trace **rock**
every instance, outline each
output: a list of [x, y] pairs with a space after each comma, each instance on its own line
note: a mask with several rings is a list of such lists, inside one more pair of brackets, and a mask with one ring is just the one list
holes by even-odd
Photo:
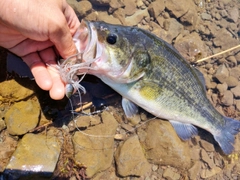
[[150, 16], [149, 15], [149, 14], [147, 9], [143, 9], [145, 10], [139, 10], [135, 12], [132, 16], [127, 16], [125, 20], [127, 26], [134, 26], [141, 22], [142, 20], [143, 19]]
[[204, 12], [201, 14], [201, 18], [204, 20], [211, 20], [212, 18], [213, 17], [209, 14]]
[[222, 0], [223, 4], [226, 5], [232, 1], [230, 0]]
[[93, 180], [118, 180], [119, 178], [116, 174], [116, 170], [113, 166], [111, 167], [107, 170], [99, 173], [95, 176], [92, 178], [90, 179]]
[[181, 176], [180, 175], [180, 174], [173, 171], [172, 168], [168, 168], [166, 169], [165, 169], [163, 173], [163, 177], [169, 180], [179, 180]]
[[80, 1], [72, 0], [68, 0], [68, 2], [75, 11], [77, 11], [78, 16], [80, 17], [84, 17], [92, 11], [92, 4], [88, 1]]
[[[226, 58], [228, 61], [232, 63], [232, 66], [236, 66], [237, 65], [237, 61], [235, 57], [236, 56], [230, 56]], [[231, 75], [231, 72], [230, 73]], [[232, 74], [233, 74], [233, 73], [232, 72]], [[234, 77], [235, 77], [235, 76], [234, 75]]]
[[164, 12], [165, 6], [165, 1], [161, 0], [157, 0], [153, 2], [148, 6], [148, 11], [151, 17], [153, 17], [155, 19], [160, 15], [163, 10]]
[[190, 61], [195, 61], [199, 59], [207, 56], [205, 46], [206, 46], [202, 40], [198, 33], [194, 32], [185, 36], [184, 37], [180, 35], [176, 38], [174, 46], [181, 54], [185, 58]]
[[163, 24], [163, 28], [167, 31], [167, 35], [165, 39], [163, 39], [171, 44], [172, 40], [178, 36], [183, 30], [183, 26], [174, 18], [169, 18], [171, 19], [166, 19]]
[[102, 171], [110, 167], [112, 163], [113, 159], [114, 141], [114, 135], [117, 128], [118, 124], [113, 115], [106, 111], [101, 114], [102, 120], [102, 124], [90, 127], [82, 132], [77, 131], [73, 136], [72, 140], [73, 140], [75, 159], [78, 162], [84, 164], [87, 168], [86, 173], [89, 178], [93, 176], [97, 173]]
[[112, 13], [116, 10], [120, 8], [123, 8], [125, 6], [123, 2], [121, 1], [123, 0], [111, 0], [109, 4], [110, 5], [109, 12]]
[[[230, 75], [238, 79], [240, 78], [240, 67], [238, 66], [239, 67], [235, 67], [231, 68]], [[233, 57], [235, 58], [236, 57], [232, 56]]]
[[232, 8], [227, 10], [228, 14], [229, 14], [228, 19], [233, 22], [236, 23], [237, 23], [239, 16], [239, 8], [235, 7]]
[[93, 126], [101, 123], [101, 120], [99, 116], [95, 115], [96, 116], [80, 116], [73, 120], [77, 123], [75, 123], [78, 128], [87, 128], [89, 126]]
[[136, 4], [138, 8], [144, 7], [145, 6], [142, 0], [136, 0]]
[[111, 0], [89, 0], [93, 5], [100, 6], [109, 6], [109, 4]]
[[205, 78], [206, 88], [208, 89], [212, 89], [216, 88], [217, 84], [216, 82], [211, 81], [211, 80], [208, 76]]
[[114, 17], [118, 19], [121, 23], [121, 24], [126, 25], [125, 18], [125, 13], [123, 8], [121, 8], [117, 9], [115, 12], [114, 10], [113, 17]]
[[213, 144], [210, 143], [204, 140], [201, 140], [200, 142], [200, 146], [206, 150], [204, 151], [211, 152], [215, 151], [215, 149], [213, 145]]
[[200, 154], [201, 158], [204, 162], [208, 164], [208, 165], [211, 169], [215, 167], [215, 165], [213, 161], [213, 159], [210, 159], [207, 153], [204, 149], [201, 149]]
[[186, 13], [187, 13], [188, 10], [194, 6], [195, 6], [193, 2], [194, 1], [188, 0], [167, 0], [165, 3], [166, 9], [172, 13], [176, 18], [178, 18], [182, 16]]
[[233, 103], [233, 93], [229, 90], [228, 90], [223, 93], [223, 97], [221, 99], [221, 103], [226, 106], [231, 106]]
[[158, 169], [158, 165], [152, 165], [152, 171], [157, 171]]
[[117, 173], [121, 176], [131, 176], [129, 175], [136, 176], [140, 176], [144, 175], [151, 169], [151, 165], [148, 162], [144, 155], [144, 153], [140, 144], [137, 136], [136, 135], [129, 138], [121, 145], [118, 148], [115, 155], [115, 159], [117, 167]]
[[[136, 4], [135, 0], [124, 0], [123, 2], [125, 7], [124, 8], [124, 12], [123, 10], [124, 14], [124, 15], [129, 16], [133, 15], [137, 10]], [[125, 19], [125, 16], [124, 17]]]
[[225, 81], [223, 84], [217, 84], [217, 87], [216, 87], [218, 90], [221, 96], [228, 88], [228, 86]]
[[15, 150], [17, 145], [17, 143], [18, 143], [16, 138], [14, 138], [7, 133], [7, 131], [2, 131], [1, 134], [1, 139], [0, 137], [1, 142], [0, 149], [0, 173], [2, 173], [9, 162], [9, 161], [11, 157], [11, 156]]
[[155, 164], [164, 165], [168, 165], [182, 169], [185, 169], [190, 167], [190, 158], [189, 156], [190, 152], [189, 148], [188, 143], [181, 141], [180, 139], [169, 122], [160, 120], [151, 120], [147, 126], [144, 131], [139, 128], [138, 131], [138, 135], [140, 139], [140, 141], [145, 151], [146, 156], [149, 162]]
[[34, 91], [30, 89], [26, 88], [25, 87], [21, 85], [13, 79], [11, 80], [5, 81], [0, 83], [0, 102], [5, 103], [9, 103], [26, 99], [33, 95]]
[[6, 126], [6, 125], [4, 120], [0, 119], [0, 132], [7, 127]]
[[229, 88], [230, 88], [234, 87], [238, 85], [238, 79], [232, 76], [228, 76], [225, 81]]
[[235, 100], [236, 108], [237, 111], [240, 111], [240, 100]]
[[[10, 174], [15, 171], [17, 171], [19, 176], [26, 175], [34, 174], [38, 174], [42, 176], [46, 175], [51, 176], [55, 168], [60, 153], [61, 147], [61, 141], [56, 137], [58, 136], [50, 134], [52, 135], [47, 136], [44, 134], [33, 134], [29, 133], [29, 134], [24, 135], [20, 142], [18, 144], [17, 148], [13, 154], [10, 161], [5, 170], [4, 173], [9, 174]], [[16, 174], [13, 173], [15, 176]]]
[[214, 76], [219, 82], [224, 83], [228, 76], [229, 76], [229, 72], [225, 65], [223, 64], [219, 66]]
[[200, 149], [198, 148], [193, 148], [191, 149], [190, 150], [190, 158], [193, 160], [200, 160]]
[[104, 12], [98, 12], [97, 21], [103, 21], [107, 23], [114, 24], [121, 24], [121, 21], [120, 23], [119, 19], [116, 18], [111, 15], [108, 15], [108, 13], [103, 11]]
[[213, 167], [215, 168], [208, 170], [210, 169], [203, 169], [201, 172], [201, 176], [200, 174], [201, 178], [205, 179], [208, 178], [209, 178], [221, 172], [222, 169], [216, 166], [217, 167]]
[[231, 33], [224, 28], [221, 28], [216, 35], [216, 36], [213, 40], [214, 45], [218, 47], [221, 47], [223, 51], [224, 50], [228, 50], [226, 49], [231, 48], [237, 45], [238, 45], [238, 40], [234, 38], [233, 37]]
[[235, 98], [240, 98], [240, 83], [237, 84], [239, 85], [235, 86], [237, 87], [231, 88], [231, 92], [232, 92]]
[[186, 26], [184, 27], [190, 30], [196, 29], [194, 28], [197, 26], [198, 22], [198, 15], [196, 9], [193, 7], [189, 9], [186, 14], [183, 15], [180, 19], [180, 21]]
[[87, 15], [84, 19], [90, 21], [96, 21], [97, 20], [97, 16], [98, 16], [97, 12], [91, 12], [91, 13]]
[[190, 180], [194, 180], [198, 178], [197, 177], [201, 169], [201, 162], [200, 161], [196, 161], [192, 167], [188, 170], [189, 174], [189, 176]]
[[40, 106], [37, 100], [31, 99], [32, 100], [25, 101], [21, 101], [14, 104], [10, 108], [6, 113], [5, 117], [6, 119], [6, 123], [8, 132], [12, 135], [22, 135], [26, 133], [36, 127], [39, 121], [40, 110]]

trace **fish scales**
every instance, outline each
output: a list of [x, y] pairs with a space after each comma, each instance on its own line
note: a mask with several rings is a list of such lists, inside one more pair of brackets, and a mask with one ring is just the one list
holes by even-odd
[[[136, 105], [139, 106], [155, 116], [169, 120], [172, 125], [181, 139], [186, 140], [197, 134], [197, 130], [195, 126], [205, 129], [211, 133], [222, 149], [225, 154], [230, 154], [234, 148], [234, 137], [240, 130], [240, 122], [230, 118], [222, 116], [212, 105], [207, 98], [204, 86], [202, 80], [203, 76], [199, 72], [189, 65], [183, 57], [172, 46], [156, 36], [142, 29], [117, 25], [113, 25], [102, 22], [95, 22], [81, 21], [80, 30], [88, 28], [90, 40], [91, 44], [97, 47], [86, 46], [85, 53], [82, 60], [86, 65], [89, 60], [89, 68], [86, 72], [96, 76], [120, 94], [122, 95], [123, 99], [122, 103], [125, 114], [129, 117], [133, 116], [137, 111]], [[97, 51], [91, 54], [91, 49]], [[90, 57], [94, 53], [97, 57]], [[83, 73], [80, 68], [79, 73]]]
[[[194, 107], [190, 109], [191, 115], [192, 116], [199, 113], [204, 117], [208, 119], [216, 119], [216, 116], [222, 117], [217, 114], [211, 113], [213, 108], [210, 105], [204, 112], [201, 108], [209, 103], [206, 97], [205, 92], [200, 83], [202, 83], [197, 79], [193, 78], [193, 76], [196, 77], [196, 75], [187, 62], [177, 53], [173, 49], [165, 45], [167, 43], [161, 41], [161, 39], [158, 39], [159, 46], [154, 46], [152, 42], [155, 37], [148, 34], [147, 38], [144, 40], [146, 44], [145, 46], [148, 47], [148, 54], [150, 54], [152, 69], [149, 68], [144, 77], [143, 80], [139, 80], [139, 84], [143, 81], [153, 80], [153, 78], [162, 90], [163, 88], [162, 93], [159, 93], [159, 100], [161, 104], [169, 108], [174, 109], [183, 113], [187, 113], [185, 108], [189, 106]], [[219, 122], [221, 123], [222, 118], [218, 118]], [[143, 31], [138, 31], [138, 33], [143, 32], [144, 35], [146, 33]], [[177, 86], [175, 82], [178, 82]], [[159, 54], [158, 56], [155, 54]]]

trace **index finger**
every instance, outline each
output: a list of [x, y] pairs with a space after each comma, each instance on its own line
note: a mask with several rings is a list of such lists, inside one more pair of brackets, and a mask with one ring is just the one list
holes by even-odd
[[77, 50], [72, 38], [72, 36], [76, 31], [80, 24], [80, 23], [74, 11], [68, 4], [64, 4], [63, 14], [61, 14], [62, 16], [55, 21], [56, 25], [51, 33], [50, 31], [50, 39], [54, 44], [60, 55], [64, 58], [66, 58], [72, 55], [77, 53]]

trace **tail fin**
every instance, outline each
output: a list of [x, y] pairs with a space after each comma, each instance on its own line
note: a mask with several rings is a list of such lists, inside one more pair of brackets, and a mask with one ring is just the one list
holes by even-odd
[[220, 146], [222, 150], [225, 154], [230, 154], [234, 149], [234, 143], [235, 139], [234, 135], [236, 135], [239, 131], [240, 133], [240, 121], [235, 120], [227, 117], [225, 117], [225, 125], [218, 133], [214, 134], [214, 137], [216, 141], [217, 141]]

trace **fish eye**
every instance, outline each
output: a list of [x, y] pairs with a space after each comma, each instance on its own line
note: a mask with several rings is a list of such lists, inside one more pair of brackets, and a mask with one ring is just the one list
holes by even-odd
[[106, 39], [107, 42], [112, 45], [116, 43], [117, 41], [117, 36], [114, 34], [109, 34]]

